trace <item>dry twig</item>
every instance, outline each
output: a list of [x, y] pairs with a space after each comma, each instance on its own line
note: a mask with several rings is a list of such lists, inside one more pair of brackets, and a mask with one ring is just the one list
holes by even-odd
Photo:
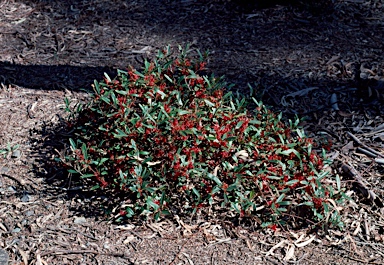
[[373, 203], [380, 207], [384, 207], [379, 197], [363, 183], [362, 178], [355, 168], [353, 166], [349, 166], [345, 164], [343, 164], [341, 168], [341, 169], [345, 174], [354, 179], [359, 189], [363, 195], [363, 196], [367, 198]]

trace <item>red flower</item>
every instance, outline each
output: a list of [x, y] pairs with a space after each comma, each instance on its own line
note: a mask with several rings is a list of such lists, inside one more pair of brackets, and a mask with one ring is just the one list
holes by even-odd
[[180, 170], [180, 162], [177, 162], [177, 163], [173, 165], [173, 169], [177, 171], [178, 170]]
[[226, 192], [229, 185], [228, 184], [224, 182], [222, 185], [222, 188], [224, 192]]
[[226, 151], [222, 151], [221, 153], [220, 151], [220, 155], [223, 157], [221, 158], [228, 158], [230, 155], [230, 153]]
[[128, 71], [130, 79], [130, 80], [134, 82], [138, 80], [139, 78], [139, 74], [138, 76], [135, 72], [134, 74], [134, 69], [130, 71]]
[[312, 198], [312, 200], [316, 209], [322, 209], [322, 204], [323, 200], [320, 198]]
[[171, 108], [166, 104], [164, 104], [164, 109], [166, 113], [169, 113], [171, 110]]
[[191, 64], [190, 60], [186, 59], [184, 63], [184, 64], [186, 67], [190, 67], [191, 65]]
[[240, 218], [244, 217], [245, 213], [244, 209], [243, 211], [242, 209], [240, 212]]
[[214, 91], [212, 95], [217, 99], [221, 99], [223, 95], [223, 91], [221, 90], [218, 90]]
[[269, 228], [274, 231], [278, 230], [277, 229], [277, 225], [275, 224], [271, 224], [273, 225], [269, 225]]
[[200, 89], [199, 90], [195, 92], [195, 97], [198, 98], [206, 98], [205, 91], [206, 90]]
[[142, 127], [142, 123], [139, 121], [137, 121], [135, 125], [136, 128], [141, 128]]
[[201, 62], [199, 66], [199, 70], [204, 70], [206, 65], [206, 62]]
[[311, 186], [309, 186], [309, 185], [305, 187], [305, 191], [310, 195], [314, 194], [313, 193], [313, 190]]
[[194, 167], [192, 159], [190, 159], [188, 164], [187, 169], [193, 169]]
[[304, 177], [302, 173], [296, 173], [294, 177], [294, 179], [296, 179], [300, 181], [304, 180]]
[[119, 214], [120, 216], [124, 216], [128, 213], [124, 210], [120, 210]]
[[268, 167], [268, 170], [271, 172], [276, 172], [277, 170], [278, 169], [273, 166], [269, 166], [271, 167]]
[[145, 76], [144, 79], [147, 83], [148, 86], [154, 86], [155, 84], [155, 79], [153, 75], [147, 75], [149, 76]]
[[319, 159], [317, 163], [317, 167], [318, 169], [322, 169], [324, 165], [323, 166], [323, 161]]
[[313, 153], [311, 153], [309, 159], [309, 161], [313, 163], [316, 157], [317, 156]]
[[194, 152], [196, 154], [200, 152], [201, 150], [199, 147], [195, 146], [191, 148], [190, 151]]

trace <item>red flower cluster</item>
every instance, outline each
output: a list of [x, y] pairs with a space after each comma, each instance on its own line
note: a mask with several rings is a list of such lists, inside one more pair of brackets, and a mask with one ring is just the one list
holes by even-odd
[[[71, 123], [80, 137], [79, 142], [84, 142], [87, 149], [74, 147], [77, 166], [76, 169], [82, 174], [92, 175], [101, 188], [110, 188], [130, 193], [136, 209], [142, 209], [141, 213], [151, 211], [159, 213], [167, 209], [168, 203], [178, 200], [177, 204], [195, 210], [211, 204], [221, 203], [222, 208], [230, 208], [243, 217], [255, 212], [262, 204], [265, 208], [261, 215], [277, 222], [285, 211], [289, 211], [293, 201], [302, 199], [312, 203], [316, 210], [323, 212], [328, 190], [324, 192], [325, 198], [318, 198], [319, 185], [314, 174], [323, 169], [323, 159], [312, 150], [313, 141], [296, 132], [296, 128], [288, 128], [281, 122], [279, 117], [258, 103], [254, 116], [243, 105], [244, 101], [236, 100], [230, 95], [224, 95], [224, 86], [218, 79], [200, 77], [199, 72], [205, 68], [205, 62], [196, 63], [183, 56], [173, 60], [169, 59], [169, 54], [164, 52], [156, 61], [145, 64], [145, 71], [141, 73], [132, 68], [126, 73], [122, 73], [114, 80], [104, 78], [104, 83], [94, 86], [96, 94], [90, 107], [86, 108], [76, 123]], [[276, 224], [272, 224], [269, 228], [277, 230]], [[120, 215], [129, 214], [125, 209]]]

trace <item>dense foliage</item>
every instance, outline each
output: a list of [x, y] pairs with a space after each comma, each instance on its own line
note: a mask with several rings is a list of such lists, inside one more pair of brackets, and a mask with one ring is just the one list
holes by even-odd
[[[222, 80], [202, 74], [205, 68], [205, 55], [190, 57], [187, 50], [180, 49], [179, 56], [173, 55], [170, 47], [158, 52], [157, 58], [150, 62], [146, 61], [141, 72], [130, 67], [128, 71], [119, 71], [115, 80], [105, 75], [104, 81], [93, 83], [94, 92], [91, 103], [73, 109], [68, 106], [70, 113], [69, 124], [75, 132], [70, 142], [71, 153], [64, 162], [71, 167], [70, 174], [79, 174], [96, 188], [125, 195], [125, 205], [118, 215], [122, 218], [141, 215], [159, 217], [163, 214], [195, 213], [202, 210], [223, 211], [243, 217], [258, 217], [264, 225], [274, 229], [278, 226], [307, 219], [313, 222], [341, 224], [334, 197], [339, 194], [327, 181], [327, 173], [324, 169], [324, 153], [320, 155], [313, 151], [313, 143], [298, 126], [298, 119], [286, 126], [281, 120], [281, 115], [277, 115], [255, 100], [250, 102], [227, 91]], [[255, 110], [249, 111], [251, 105]]]

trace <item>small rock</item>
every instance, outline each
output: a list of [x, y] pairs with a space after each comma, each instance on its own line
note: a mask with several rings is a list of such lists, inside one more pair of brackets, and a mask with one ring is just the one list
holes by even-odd
[[6, 189], [11, 192], [16, 193], [16, 188], [12, 186], [10, 186]]
[[19, 150], [14, 150], [11, 155], [11, 158], [20, 158], [21, 156], [21, 151]]
[[21, 199], [22, 202], [29, 202], [30, 200], [30, 196], [28, 194], [24, 194]]
[[75, 220], [74, 221], [75, 224], [81, 224], [86, 223], [86, 219], [83, 217], [74, 217]]
[[32, 210], [30, 210], [26, 212], [26, 216], [28, 217], [34, 215], [34, 211]]
[[4, 166], [0, 169], [0, 173], [7, 173], [9, 170], [10, 169], [6, 166]]
[[10, 232], [15, 233], [17, 233], [21, 231], [21, 229], [19, 228], [15, 228]]
[[6, 265], [8, 264], [8, 260], [9, 258], [8, 254], [5, 250], [0, 248], [0, 265]]

